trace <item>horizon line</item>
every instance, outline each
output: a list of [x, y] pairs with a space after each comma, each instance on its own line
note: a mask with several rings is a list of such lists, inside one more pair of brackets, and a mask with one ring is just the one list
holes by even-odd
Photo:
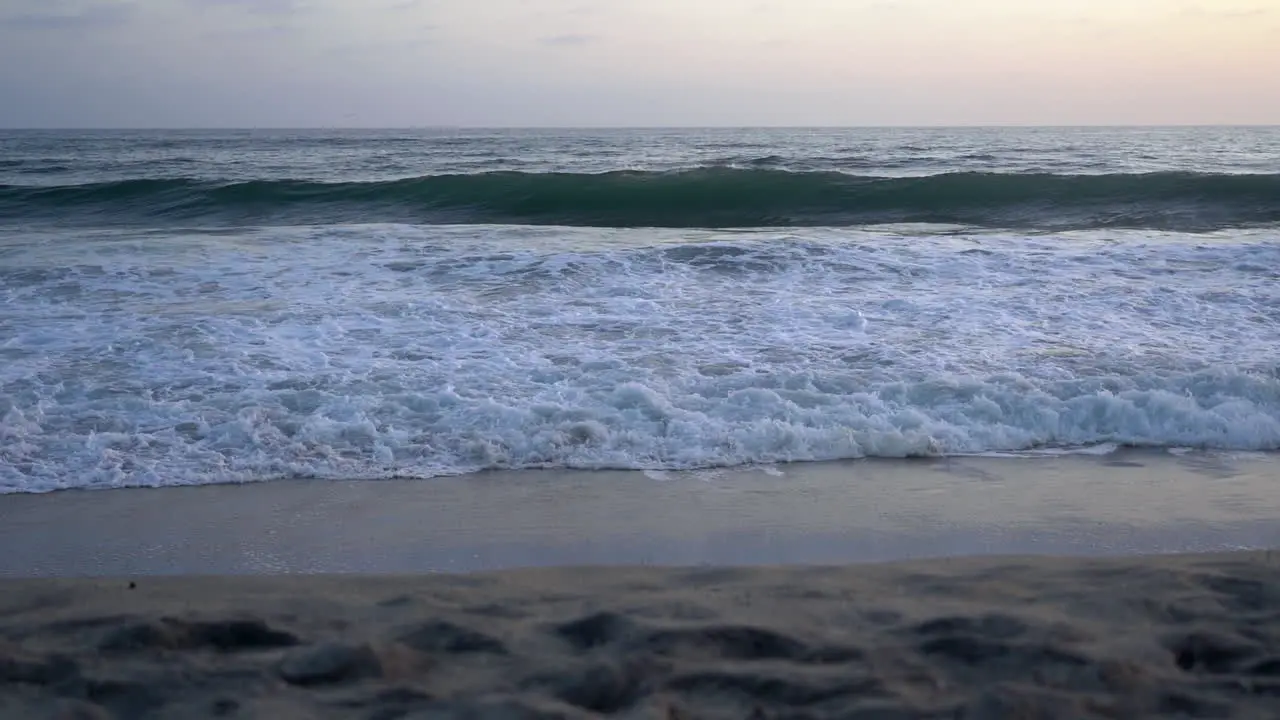
[[1038, 124], [994, 123], [990, 124], [923, 124], [809, 125], [735, 125], [727, 124], [705, 125], [538, 125], [434, 124], [412, 125], [338, 125], [316, 126], [272, 125], [150, 126], [134, 125], [104, 126], [0, 126], [0, 132], [74, 131], [191, 131], [195, 132], [218, 131], [322, 131], [467, 130], [741, 130], [832, 130], [947, 129], [1184, 129], [1207, 128], [1280, 128], [1280, 123], [1140, 123], [1126, 124], [1104, 123], [1070, 124]]

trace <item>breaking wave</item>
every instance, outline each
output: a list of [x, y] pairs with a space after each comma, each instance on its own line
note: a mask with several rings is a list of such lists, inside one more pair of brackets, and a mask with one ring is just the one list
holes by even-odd
[[222, 182], [187, 179], [148, 179], [61, 186], [0, 185], [0, 221], [85, 221], [131, 225], [161, 222], [248, 225], [306, 225], [340, 223], [509, 224], [574, 226], [704, 228], [792, 226], [854, 226], [885, 223], [937, 223], [1006, 228], [1082, 229], [1111, 227], [1195, 231], [1280, 223], [1280, 175], [1175, 173], [1076, 175], [985, 173], [957, 173], [918, 177], [878, 177], [829, 172], [797, 172], [766, 168], [707, 167], [671, 172], [621, 171], [594, 174], [499, 172], [430, 176], [379, 182], [318, 182], [297, 180]]

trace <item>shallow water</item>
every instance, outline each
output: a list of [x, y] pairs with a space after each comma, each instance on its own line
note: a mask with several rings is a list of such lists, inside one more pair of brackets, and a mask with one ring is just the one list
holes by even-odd
[[[771, 462], [988, 453], [1079, 452], [1116, 445], [1262, 451], [1280, 449], [1280, 250], [1267, 179], [1280, 171], [1280, 133], [1231, 129], [1168, 131], [809, 131], [391, 134], [0, 136], [0, 372], [0, 492], [246, 481], [290, 477], [427, 477], [497, 468], [569, 467], [668, 470]], [[614, 227], [573, 206], [551, 207], [577, 226], [443, 222], [423, 208], [468, 204], [435, 187], [388, 200], [361, 183], [492, 177], [462, 166], [486, 152], [502, 171], [580, 173], [563, 203], [592, 192], [593, 172], [644, 170], [636, 185], [683, 178], [698, 164], [753, 174], [751, 157], [782, 178], [813, 172], [860, 178], [982, 172], [1016, 182], [1029, 171], [1066, 179], [1099, 172], [1124, 193], [1080, 203], [1051, 184], [1004, 203], [980, 225], [917, 223], [943, 200], [897, 207], [909, 224], [856, 221], [865, 206], [848, 206], [841, 224], [812, 227]], [[1205, 190], [1135, 196], [1136, 172], [1201, 173], [1200, 179], [1261, 181], [1246, 203]], [[950, 176], [952, 207], [993, 207], [982, 177]], [[750, 213], [741, 196], [717, 189], [697, 211]], [[137, 195], [102, 197], [102, 184], [143, 181], [156, 185]], [[208, 209], [189, 194], [217, 191], [242, 205]], [[837, 145], [870, 164], [853, 170], [828, 160]], [[315, 197], [317, 184], [338, 183], [356, 198]], [[281, 196], [242, 196], [248, 181], [273, 184]], [[638, 216], [662, 205], [645, 195], [628, 211]], [[752, 192], [802, 205], [809, 196], [765, 191]], [[523, 196], [506, 194], [503, 207], [520, 209]], [[388, 223], [378, 219], [416, 213], [417, 221]], [[1108, 223], [1110, 209], [1123, 207], [1122, 222]]]

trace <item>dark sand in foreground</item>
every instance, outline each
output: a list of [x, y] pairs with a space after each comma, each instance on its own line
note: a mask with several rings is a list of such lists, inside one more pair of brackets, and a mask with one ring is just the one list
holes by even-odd
[[1280, 560], [1264, 550], [1280, 546], [1276, 456], [1226, 454], [1177, 457], [1133, 452], [1101, 458], [814, 464], [645, 478], [637, 473], [508, 473], [420, 482], [353, 483], [304, 481], [242, 486], [0, 496], [0, 577], [0, 627], [0, 718], [316, 718], [500, 720], [525, 718], [786, 719], [1011, 718], [1280, 717]]
[[1280, 559], [1261, 553], [1108, 559], [990, 558], [822, 568], [534, 569], [475, 575], [146, 578], [136, 581], [97, 579], [0, 580], [0, 717], [165, 718], [175, 717], [314, 718], [834, 718], [866, 720], [908, 718], [1276, 717], [1280, 709]]

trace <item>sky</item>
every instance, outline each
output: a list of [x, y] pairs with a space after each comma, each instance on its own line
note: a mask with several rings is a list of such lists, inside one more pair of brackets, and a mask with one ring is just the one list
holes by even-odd
[[0, 0], [0, 127], [129, 127], [754, 126], [1280, 124], [1280, 0]]

